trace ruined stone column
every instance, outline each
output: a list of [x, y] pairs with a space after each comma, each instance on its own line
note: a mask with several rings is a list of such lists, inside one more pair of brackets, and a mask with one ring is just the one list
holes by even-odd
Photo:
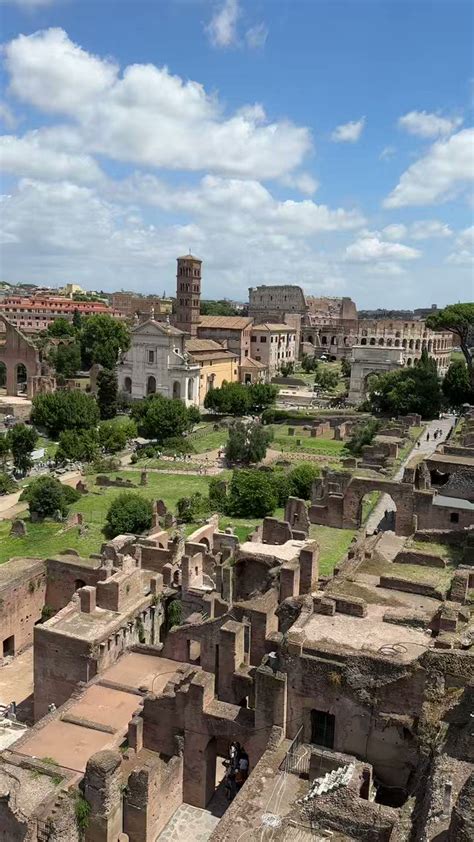
[[84, 795], [91, 808], [88, 824], [85, 834], [85, 842], [116, 842], [122, 832], [122, 793], [121, 756], [117, 751], [105, 750], [92, 755], [87, 764], [84, 780]]

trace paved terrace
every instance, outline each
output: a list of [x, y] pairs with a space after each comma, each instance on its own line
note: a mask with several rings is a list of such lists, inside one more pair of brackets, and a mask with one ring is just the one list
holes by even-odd
[[[392, 654], [405, 663], [413, 661], [432, 645], [431, 637], [426, 631], [404, 627], [397, 627], [382, 620], [388, 606], [378, 605], [367, 605], [367, 616], [363, 618], [337, 613], [332, 616], [312, 614], [302, 629], [304, 635], [303, 650], [320, 649], [330, 652], [340, 652], [341, 648], [352, 654]], [[397, 640], [401, 645], [391, 649]]]
[[129, 720], [139, 707], [142, 696], [137, 688], [147, 688], [157, 694], [162, 691], [173, 673], [180, 667], [180, 662], [145, 654], [131, 652], [123, 656], [120, 660], [101, 675], [100, 680], [88, 687], [79, 699], [68, 702], [55, 717], [41, 727], [41, 721], [20, 746], [10, 746], [10, 750], [36, 758], [51, 757], [61, 766], [82, 774], [91, 755], [104, 749], [117, 749], [126, 737]]

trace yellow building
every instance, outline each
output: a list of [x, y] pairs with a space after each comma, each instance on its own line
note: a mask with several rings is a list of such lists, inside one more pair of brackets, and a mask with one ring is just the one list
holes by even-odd
[[226, 349], [219, 343], [213, 340], [192, 338], [186, 341], [186, 349], [193, 361], [199, 364], [200, 368], [199, 391], [199, 404], [203, 405], [206, 394], [211, 389], [221, 387], [224, 381], [236, 383], [239, 379], [239, 359], [238, 355]]

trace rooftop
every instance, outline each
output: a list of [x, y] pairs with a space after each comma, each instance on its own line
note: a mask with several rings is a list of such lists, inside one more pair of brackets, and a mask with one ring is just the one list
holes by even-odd
[[[103, 673], [100, 680], [86, 688], [83, 694], [55, 718], [31, 733], [31, 737], [21, 746], [21, 753], [35, 757], [51, 757], [60, 765], [79, 772], [84, 771], [88, 759], [93, 754], [104, 749], [117, 747], [122, 742], [133, 714], [139, 708], [141, 697], [137, 695], [137, 689], [144, 687], [158, 694], [163, 690], [171, 675], [181, 666], [180, 662], [138, 653], [127, 653], [115, 664]], [[113, 730], [105, 732], [93, 729], [91, 723], [108, 726]], [[103, 685], [103, 681], [120, 685], [120, 689]], [[74, 717], [76, 722], [65, 721]], [[82, 718], [84, 725], [79, 723]]]
[[219, 328], [231, 330], [242, 330], [248, 327], [253, 323], [253, 319], [249, 317], [233, 316], [206, 316], [204, 315], [200, 317], [198, 328], [202, 327], [207, 328]]
[[262, 323], [253, 325], [252, 329], [256, 331], [275, 332], [283, 332], [281, 331], [290, 332], [294, 332], [295, 328], [289, 325], [282, 323]]
[[337, 613], [332, 616], [321, 614], [312, 614], [303, 628], [305, 638], [303, 648], [321, 648], [325, 651], [340, 652], [341, 648], [353, 654], [363, 655], [365, 653], [386, 655], [393, 654], [398, 660], [409, 662], [420, 656], [432, 644], [429, 635], [424, 631], [407, 627], [397, 629], [392, 623], [384, 622], [383, 617], [387, 610], [387, 606], [372, 604], [367, 606], [367, 616], [363, 618]]

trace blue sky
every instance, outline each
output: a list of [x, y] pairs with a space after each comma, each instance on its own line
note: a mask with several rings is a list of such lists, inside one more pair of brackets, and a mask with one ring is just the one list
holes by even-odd
[[0, 278], [58, 284], [73, 280], [89, 288], [174, 292], [175, 257], [190, 248], [203, 259], [204, 296], [246, 299], [248, 286], [264, 283], [300, 283], [309, 294], [350, 295], [360, 307], [413, 307], [473, 298], [473, 261], [474, 71], [472, 48], [473, 4], [467, 0], [141, 0], [0, 0], [0, 18], [3, 44], [0, 160], [2, 164], [3, 224], [0, 257]]

